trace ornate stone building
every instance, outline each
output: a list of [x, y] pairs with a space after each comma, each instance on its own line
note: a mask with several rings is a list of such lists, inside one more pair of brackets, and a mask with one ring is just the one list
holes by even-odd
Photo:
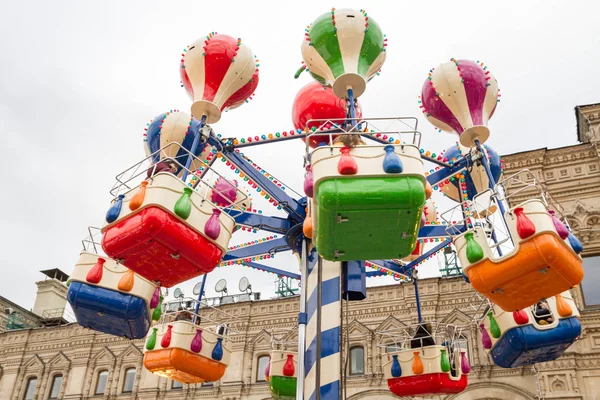
[[[271, 348], [271, 333], [277, 331], [288, 344], [296, 341], [298, 296], [283, 299], [246, 302], [221, 306], [222, 310], [237, 318], [231, 326], [232, 361], [224, 377], [214, 384], [178, 385], [164, 378], [150, 374], [142, 366], [143, 340], [132, 341], [97, 333], [74, 324], [50, 327], [38, 327], [10, 330], [0, 334], [0, 399], [14, 400], [31, 399], [136, 399], [145, 400], [190, 399], [257, 400], [270, 398], [268, 385], [263, 378], [264, 364]], [[472, 368], [467, 389], [461, 394], [441, 398], [462, 400], [489, 399], [530, 400], [538, 398], [600, 400], [600, 246], [600, 153], [597, 146], [600, 136], [600, 105], [576, 107], [579, 144], [557, 149], [540, 149], [504, 156], [506, 177], [528, 168], [521, 176], [523, 183], [537, 178], [548, 197], [562, 203], [563, 213], [584, 245], [585, 278], [583, 284], [572, 291], [581, 313], [583, 333], [559, 360], [537, 365], [537, 371], [530, 367], [504, 369], [493, 366], [481, 345], [478, 331], [473, 324], [463, 334]], [[369, 288], [367, 300], [350, 303], [348, 328], [351, 353], [347, 384], [347, 399], [393, 399], [382, 374], [382, 360], [387, 344], [380, 333], [416, 320], [414, 288], [409, 283]], [[419, 281], [423, 316], [427, 320], [460, 325], [469, 325], [468, 313], [474, 291], [462, 278], [433, 278]], [[523, 190], [512, 201], [522, 200], [533, 193]], [[40, 287], [55, 286], [54, 294], [62, 293], [55, 282]], [[518, 189], [518, 182], [508, 192]], [[35, 323], [36, 315], [28, 315]]]

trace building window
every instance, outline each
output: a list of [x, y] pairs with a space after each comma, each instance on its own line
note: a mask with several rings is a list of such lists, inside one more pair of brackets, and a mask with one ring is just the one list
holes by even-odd
[[99, 394], [104, 394], [106, 389], [108, 375], [108, 371], [104, 370], [98, 373], [94, 394], [98, 395]]
[[600, 256], [594, 256], [592, 257], [585, 257], [583, 260], [583, 267], [585, 272], [583, 281], [581, 285], [583, 296], [585, 306], [600, 306], [600, 292], [597, 287], [600, 287]]
[[386, 352], [389, 353], [401, 351], [402, 349], [401, 345], [391, 344], [386, 346]]
[[135, 382], [136, 370], [135, 368], [129, 368], [125, 370], [124, 378], [122, 392], [124, 393], [128, 393], [133, 391], [134, 383]]
[[61, 376], [63, 375], [55, 375], [52, 379], [52, 381], [49, 399], [58, 399], [60, 392], [63, 377]]
[[361, 346], [350, 347], [350, 375], [364, 375], [364, 348]]
[[24, 400], [33, 400], [37, 383], [37, 377], [32, 377], [27, 380], [26, 389], [25, 393]]
[[172, 384], [171, 389], [182, 389], [183, 387], [183, 383], [177, 381], [173, 381]]
[[256, 382], [266, 382], [265, 374], [265, 370], [271, 358], [267, 355], [262, 355], [258, 357], [257, 364], [256, 378]]

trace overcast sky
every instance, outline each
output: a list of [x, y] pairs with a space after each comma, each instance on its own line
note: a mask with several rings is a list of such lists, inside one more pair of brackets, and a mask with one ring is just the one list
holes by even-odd
[[[243, 39], [260, 59], [260, 81], [254, 101], [224, 115], [213, 129], [226, 136], [247, 137], [291, 129], [291, 105], [297, 91], [311, 79], [306, 73], [297, 81], [292, 76], [301, 63], [300, 46], [306, 25], [331, 7], [321, 1], [277, 2], [275, 7], [259, 1], [59, 1], [13, 1], [3, 5], [0, 27], [0, 131], [2, 135], [3, 185], [0, 195], [0, 294], [28, 308], [32, 307], [41, 269], [57, 267], [70, 274], [77, 259], [88, 224], [100, 226], [111, 198], [109, 192], [115, 175], [145, 156], [141, 137], [146, 123], [156, 115], [173, 108], [188, 111], [191, 103], [179, 83], [180, 52], [186, 45], [213, 30]], [[600, 102], [600, 84], [597, 78], [600, 43], [600, 4], [596, 1], [393, 1], [331, 3], [338, 8], [367, 6], [368, 15], [379, 23], [389, 40], [388, 57], [380, 76], [373, 80], [361, 100], [365, 116], [417, 116], [421, 119], [424, 147], [438, 153], [455, 142], [455, 136], [436, 132], [421, 116], [416, 99], [429, 69], [454, 57], [485, 61], [498, 80], [503, 98], [490, 124], [492, 135], [487, 143], [503, 154], [543, 147], [557, 147], [576, 143], [574, 105]], [[246, 152], [252, 159], [290, 185], [301, 190], [303, 146], [298, 141], [279, 145], [261, 146]], [[209, 296], [218, 278], [228, 278], [230, 293], [236, 293], [239, 278], [246, 274], [256, 290], [271, 295], [275, 277], [241, 267], [226, 267], [209, 274]], [[277, 257], [277, 266], [297, 271], [294, 257]], [[266, 213], [274, 210], [270, 205], [254, 201]], [[182, 287], [191, 295], [192, 281]], [[377, 277], [375, 283], [390, 282]]]

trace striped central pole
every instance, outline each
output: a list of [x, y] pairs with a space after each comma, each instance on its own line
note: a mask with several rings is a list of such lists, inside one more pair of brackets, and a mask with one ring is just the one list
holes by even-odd
[[305, 380], [304, 385], [304, 400], [340, 400], [340, 346], [341, 271], [341, 262], [332, 262], [324, 260], [318, 256], [316, 249], [312, 247], [308, 253], [306, 293], [306, 304], [307, 322], [305, 342], [306, 349], [304, 363]]

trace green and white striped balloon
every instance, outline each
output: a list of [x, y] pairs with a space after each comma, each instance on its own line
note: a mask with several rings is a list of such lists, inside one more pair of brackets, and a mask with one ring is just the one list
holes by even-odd
[[312, 23], [306, 30], [305, 39], [302, 45], [302, 54], [307, 70], [316, 80], [325, 85], [331, 85], [336, 95], [341, 98], [347, 97], [347, 89], [352, 88], [354, 97], [358, 97], [365, 91], [367, 82], [378, 73], [386, 58], [386, 39], [377, 23], [363, 10], [343, 9], [339, 10], [333, 9], [330, 13], [323, 14]]

